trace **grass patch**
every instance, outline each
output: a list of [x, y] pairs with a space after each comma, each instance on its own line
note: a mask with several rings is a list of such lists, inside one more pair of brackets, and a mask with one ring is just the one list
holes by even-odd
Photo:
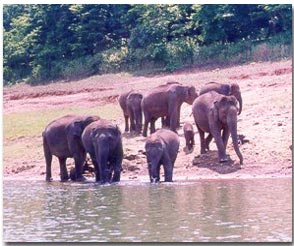
[[74, 107], [70, 107], [58, 109], [50, 109], [27, 112], [13, 113], [4, 115], [3, 126], [4, 132], [4, 136], [3, 157], [5, 161], [5, 166], [9, 166], [10, 160], [13, 162], [14, 159], [31, 160], [39, 160], [43, 158], [43, 153], [42, 140], [41, 136], [44, 129], [48, 123], [57, 118], [67, 114], [92, 115], [97, 115], [105, 119], [114, 120], [118, 119], [121, 114], [121, 110], [118, 105], [111, 105], [99, 106], [91, 108]]
[[53, 120], [59, 117], [63, 116], [67, 114], [92, 115], [97, 115], [103, 118], [111, 120], [111, 119], [116, 120], [121, 114], [121, 110], [118, 105], [106, 105], [104, 106], [99, 106], [91, 108], [74, 107], [70, 107], [58, 109], [52, 109], [40, 110], [29, 112], [12, 113], [10, 114], [4, 115], [3, 125], [4, 131], [4, 140], [14, 140], [19, 138], [41, 136], [42, 132], [47, 124]]

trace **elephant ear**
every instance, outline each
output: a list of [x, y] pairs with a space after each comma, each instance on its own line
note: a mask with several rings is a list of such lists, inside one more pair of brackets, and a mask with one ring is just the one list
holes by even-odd
[[214, 101], [213, 105], [210, 109], [210, 112], [214, 122], [217, 122], [218, 120], [218, 116], [219, 104], [218, 106], [219, 102], [218, 101]]
[[238, 84], [236, 83], [232, 83], [230, 89], [230, 94], [233, 95], [237, 93], [240, 93], [240, 88]]
[[189, 104], [192, 104], [195, 99], [197, 98], [198, 94], [197, 95], [196, 90], [194, 86], [188, 86], [186, 89], [186, 98], [185, 102]]
[[226, 105], [228, 102], [228, 100], [226, 96], [224, 96], [219, 100], [214, 101], [214, 103], [211, 109], [211, 112], [214, 119], [214, 123], [215, 122], [220, 120], [220, 111], [223, 112], [223, 110], [226, 106]]
[[227, 100], [230, 105], [233, 105], [237, 107], [237, 104], [238, 102], [235, 96], [229, 96]]
[[82, 134], [84, 127], [83, 121], [76, 121], [70, 124], [70, 131], [69, 129], [70, 133], [74, 136], [78, 136], [79, 138]]

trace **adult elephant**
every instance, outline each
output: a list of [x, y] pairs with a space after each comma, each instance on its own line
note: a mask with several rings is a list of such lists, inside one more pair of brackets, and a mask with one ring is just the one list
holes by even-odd
[[[133, 90], [127, 92], [120, 95], [118, 99], [119, 104], [122, 109], [125, 120], [125, 132], [129, 132], [128, 131], [140, 133], [141, 132], [142, 124], [142, 114], [141, 103], [143, 96], [140, 92]], [[129, 120], [130, 122], [130, 127], [129, 124]]]
[[239, 103], [239, 110], [238, 114], [240, 115], [242, 110], [242, 100], [241, 91], [239, 85], [235, 83], [229, 84], [225, 84], [214, 82], [210, 82], [206, 84], [201, 88], [199, 95], [201, 95], [210, 91], [215, 91], [220, 94], [228, 96], [235, 96]]
[[146, 140], [145, 147], [149, 174], [151, 183], [160, 181], [160, 166], [163, 165], [164, 172], [165, 182], [172, 182], [173, 174], [173, 169], [176, 158], [178, 153], [180, 141], [178, 135], [172, 131], [167, 129], [160, 129], [154, 133], [149, 136]]
[[236, 98], [233, 96], [228, 96], [222, 95], [214, 91], [212, 91], [199, 96], [193, 103], [192, 108], [194, 119], [199, 133], [201, 145], [201, 154], [205, 153], [210, 141], [204, 138], [204, 132], [211, 134], [215, 140], [217, 146], [218, 152], [219, 162], [225, 162], [229, 160], [228, 156], [226, 154], [226, 148], [229, 136], [231, 135], [233, 144], [235, 151], [238, 156], [240, 160], [240, 164], [244, 163], [243, 162], [243, 157], [239, 149], [238, 143], [237, 126], [237, 113], [238, 111]]
[[107, 182], [120, 182], [120, 175], [122, 168], [123, 150], [121, 133], [118, 127], [110, 122], [111, 121], [101, 119], [101, 120], [92, 123], [86, 127], [82, 135], [82, 142], [85, 149], [90, 155], [95, 168], [96, 182], [106, 183]]
[[76, 174], [76, 181], [84, 181], [85, 179], [82, 174], [83, 170], [83, 166], [86, 157], [86, 153], [83, 146], [81, 141], [81, 137], [82, 133], [86, 126], [95, 121], [101, 118], [97, 116], [85, 116], [71, 115], [67, 115], [53, 121], [47, 125], [43, 133], [42, 132], [44, 154], [46, 162], [46, 181], [52, 181], [51, 165], [52, 161], [52, 155], [58, 157], [60, 166], [60, 171], [61, 181], [67, 181], [69, 177], [66, 166], [66, 158], [74, 158]]
[[192, 104], [197, 95], [196, 91], [194, 86], [187, 86], [180, 84], [171, 84], [169, 85], [156, 87], [143, 97], [142, 104], [142, 108], [144, 116], [144, 123], [143, 136], [147, 137], [147, 131], [149, 122], [151, 124], [150, 133], [155, 132], [155, 121], [160, 117], [166, 117], [169, 121], [169, 126], [172, 131], [176, 132], [177, 127], [180, 114], [180, 109], [183, 102], [190, 104]]

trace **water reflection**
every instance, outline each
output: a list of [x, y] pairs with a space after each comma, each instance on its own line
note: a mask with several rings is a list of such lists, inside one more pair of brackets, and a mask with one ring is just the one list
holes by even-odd
[[116, 242], [143, 241], [148, 242], [215, 241], [232, 241], [236, 242], [257, 241], [291, 241], [292, 229], [292, 186], [291, 179], [274, 179], [270, 180], [211, 181], [177, 182], [170, 184], [151, 185], [147, 183], [123, 182], [121, 184], [100, 186], [93, 183], [78, 184], [53, 182], [49, 184], [42, 182], [36, 182], [4, 181], [4, 240], [9, 242], [18, 241], [34, 242], [41, 241], [75, 242], [108, 241]]

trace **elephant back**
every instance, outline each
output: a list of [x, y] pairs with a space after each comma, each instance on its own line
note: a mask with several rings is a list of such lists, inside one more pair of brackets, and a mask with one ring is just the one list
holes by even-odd
[[210, 83], [206, 83], [201, 89], [199, 95], [201, 95], [211, 91], [214, 91], [220, 94], [227, 95], [231, 94], [230, 93], [230, 85], [228, 84], [224, 84], [216, 82], [208, 82]]
[[123, 93], [118, 97], [118, 101], [120, 105], [123, 110], [126, 109], [126, 105], [127, 97], [130, 96], [128, 95], [134, 91], [132, 90], [129, 91], [124, 93]]
[[171, 158], [175, 160], [175, 159], [177, 155], [180, 143], [180, 141], [178, 135], [174, 132], [170, 130], [166, 129], [160, 129], [155, 132], [154, 135], [161, 139], [165, 144], [167, 147], [169, 154]]

